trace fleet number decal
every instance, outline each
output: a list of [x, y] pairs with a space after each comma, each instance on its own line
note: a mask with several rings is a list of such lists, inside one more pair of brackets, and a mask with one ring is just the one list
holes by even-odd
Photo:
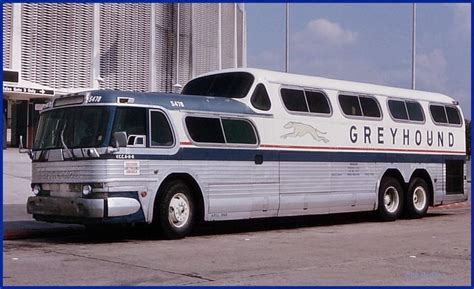
[[170, 101], [171, 106], [174, 107], [184, 107], [184, 103], [181, 101]]
[[97, 103], [101, 101], [102, 96], [89, 96], [87, 99], [87, 103]]
[[135, 158], [133, 154], [118, 154], [114, 156], [116, 157], [114, 158], [119, 159], [133, 159]]

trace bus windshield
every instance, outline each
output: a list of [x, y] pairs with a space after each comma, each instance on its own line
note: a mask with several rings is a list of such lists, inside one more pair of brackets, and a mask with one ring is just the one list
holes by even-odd
[[205, 76], [194, 79], [187, 83], [183, 89], [181, 94], [192, 95], [197, 95], [218, 97], [237, 98], [242, 98], [247, 95], [253, 83], [254, 79], [252, 74], [244, 72], [231, 72]]
[[51, 110], [41, 114], [35, 139], [33, 146], [33, 150], [64, 148], [64, 144], [68, 148], [91, 147], [98, 147], [107, 145], [105, 141], [107, 126], [109, 120], [110, 108], [106, 107], [99, 107], [74, 107]]

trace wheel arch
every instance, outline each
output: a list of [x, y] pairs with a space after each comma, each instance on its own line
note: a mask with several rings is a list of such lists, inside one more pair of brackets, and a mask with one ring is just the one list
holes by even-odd
[[381, 183], [384, 178], [389, 177], [395, 178], [400, 184], [404, 190], [403, 194], [405, 195], [406, 194], [407, 186], [408, 186], [405, 178], [399, 169], [393, 168], [387, 168], [382, 175], [378, 180], [376, 188], [376, 192], [375, 205], [374, 210], [377, 210], [379, 205], [378, 200], [378, 196], [380, 188]]
[[196, 211], [197, 221], [201, 221], [205, 219], [204, 218], [206, 211], [205, 201], [201, 187], [196, 179], [190, 174], [186, 172], [175, 172], [170, 174], [166, 176], [160, 184], [156, 192], [153, 200], [151, 203], [150, 213], [151, 215], [151, 221], [153, 221], [153, 213], [157, 202], [164, 187], [168, 184], [173, 181], [181, 181], [185, 183], [190, 189], [194, 199], [197, 203], [196, 207], [197, 209]]
[[410, 183], [416, 178], [420, 178], [424, 180], [428, 185], [430, 191], [429, 192], [429, 201], [430, 199], [429, 205], [432, 206], [433, 206], [434, 202], [434, 188], [432, 179], [429, 173], [424, 169], [419, 168], [414, 171], [411, 176], [408, 184], [412, 184]]

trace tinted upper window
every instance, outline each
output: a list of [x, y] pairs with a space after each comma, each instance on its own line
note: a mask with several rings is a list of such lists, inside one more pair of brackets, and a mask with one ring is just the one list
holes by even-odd
[[256, 87], [251, 97], [251, 102], [254, 107], [261, 110], [268, 111], [271, 107], [271, 103], [266, 89], [264, 85], [260, 83]]
[[410, 120], [413, 121], [418, 121], [423, 122], [424, 120], [424, 116], [423, 111], [421, 105], [417, 102], [415, 102], [407, 101], [406, 104], [409, 117]]
[[150, 122], [151, 142], [151, 146], [169, 146], [173, 145], [173, 137], [171, 129], [168, 121], [164, 114], [160, 112], [156, 111], [150, 111]]
[[392, 116], [395, 120], [406, 120], [418, 122], [424, 122], [424, 116], [423, 111], [421, 105], [417, 102], [413, 101], [393, 100], [388, 100], [388, 105], [390, 112]]
[[361, 97], [363, 96], [359, 97], [360, 101], [360, 104], [362, 108], [363, 116], [368, 117], [373, 117], [377, 118], [381, 117], [381, 113], [378, 105], [376, 100], [374, 98], [368, 97]]
[[219, 118], [192, 117], [187, 117], [185, 121], [189, 133], [191, 138], [196, 142], [211, 143], [225, 143], [224, 137], [222, 131], [220, 120]]
[[324, 94], [320, 92], [309, 91], [305, 91], [306, 97], [310, 112], [319, 113], [330, 114], [331, 112], [330, 106], [328, 100]]
[[249, 122], [244, 120], [230, 119], [222, 119], [222, 122], [227, 143], [244, 144], [257, 144], [257, 140], [253, 126]]
[[308, 108], [306, 103], [305, 96], [303, 90], [299, 90], [282, 88], [281, 90], [281, 94], [284, 104], [287, 109], [291, 111], [304, 112], [308, 112]]
[[408, 120], [408, 115], [406, 107], [404, 101], [394, 100], [388, 100], [388, 106], [391, 114], [394, 119], [403, 120]]
[[250, 73], [242, 72], [234, 72], [230, 73], [224, 73], [200, 77], [192, 80], [186, 84], [182, 91], [182, 94], [193, 95], [213, 96], [217, 97], [240, 98], [245, 97], [253, 84], [254, 78]]
[[339, 101], [344, 114], [352, 116], [362, 116], [362, 114], [358, 98], [357, 96], [349, 95], [341, 95], [343, 94], [339, 95]]
[[461, 119], [460, 114], [457, 108], [453, 107], [446, 106], [446, 111], [448, 122], [451, 124], [461, 124]]
[[440, 105], [430, 105], [430, 111], [433, 118], [434, 122], [439, 123], [447, 123], [447, 117], [445, 111], [444, 106]]

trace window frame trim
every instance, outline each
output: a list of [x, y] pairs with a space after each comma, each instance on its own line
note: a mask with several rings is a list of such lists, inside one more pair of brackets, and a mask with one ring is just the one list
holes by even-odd
[[[254, 122], [249, 118], [242, 117], [222, 114], [214, 114], [192, 113], [187, 113], [182, 117], [184, 131], [187, 137], [193, 145], [203, 147], [207, 146], [210, 147], [243, 147], [250, 148], [248, 147], [256, 148], [260, 146], [260, 137], [257, 130]], [[224, 143], [197, 142], [192, 138], [187, 125], [186, 124], [186, 120], [188, 117], [209, 118], [218, 119], [220, 124], [221, 129], [224, 139]], [[226, 119], [247, 121], [251, 126], [255, 134], [257, 143], [255, 144], [228, 143], [226, 138], [224, 129], [222, 121], [222, 118]]]
[[[316, 116], [320, 117], [324, 117], [328, 118], [333, 116], [333, 112], [332, 104], [327, 94], [324, 90], [317, 88], [308, 88], [295, 86], [285, 85], [280, 85], [279, 92], [281, 102], [284, 109], [288, 114], [293, 115]], [[287, 108], [283, 99], [281, 92], [282, 88], [283, 89], [302, 90], [308, 111], [304, 112], [300, 111], [292, 111]], [[326, 99], [329, 105], [330, 112], [329, 114], [313, 112], [310, 111], [309, 105], [306, 94], [306, 91], [315, 92], [320, 92]]]
[[[391, 118], [394, 122], [403, 123], [419, 124], [422, 125], [426, 123], [426, 115], [424, 112], [423, 106], [421, 104], [418, 100], [407, 99], [399, 98], [387, 97], [386, 102], [386, 106], [388, 111]], [[389, 106], [389, 101], [391, 100], [398, 101], [402, 101], [405, 105], [405, 110], [407, 114], [408, 119], [407, 120], [401, 119], [397, 119], [393, 116]], [[419, 104], [420, 105], [423, 117], [423, 121], [420, 121], [410, 120], [407, 106], [407, 102], [414, 102]]]
[[[462, 127], [463, 125], [463, 121], [465, 121], [462, 115], [461, 114], [460, 110], [457, 105], [453, 105], [437, 102], [429, 102], [428, 105], [428, 107], [430, 114], [431, 119], [434, 125], [438, 126], [455, 127]], [[432, 105], [442, 106], [444, 110], [447, 122], [448, 123], [440, 123], [435, 121], [431, 112], [431, 109], [430, 109]], [[453, 107], [457, 110], [460, 118], [460, 124], [453, 124], [449, 123], [449, 121], [446, 110], [446, 106]]]
[[[169, 117], [165, 112], [164, 110], [156, 108], [149, 108], [148, 111], [148, 136], [148, 147], [151, 148], [165, 148], [167, 149], [174, 148], [177, 144], [175, 132], [174, 128]], [[152, 112], [157, 112], [162, 113], [165, 117], [167, 121], [171, 131], [173, 141], [172, 145], [168, 146], [162, 146], [152, 145], [152, 127], [151, 116]]]
[[[377, 98], [373, 95], [354, 93], [356, 92], [348, 92], [338, 91], [337, 96], [337, 102], [339, 106], [340, 111], [343, 116], [348, 119], [364, 120], [379, 121], [383, 120], [383, 111]], [[357, 98], [362, 115], [360, 115], [362, 116], [349, 115], [345, 114], [345, 113], [342, 108], [339, 97], [341, 95], [345, 95], [358, 97]], [[363, 115], [364, 113], [361, 105], [360, 98], [361, 97], [371, 98], [374, 99], [376, 103], [380, 113], [380, 117], [373, 117], [365, 116]]]

